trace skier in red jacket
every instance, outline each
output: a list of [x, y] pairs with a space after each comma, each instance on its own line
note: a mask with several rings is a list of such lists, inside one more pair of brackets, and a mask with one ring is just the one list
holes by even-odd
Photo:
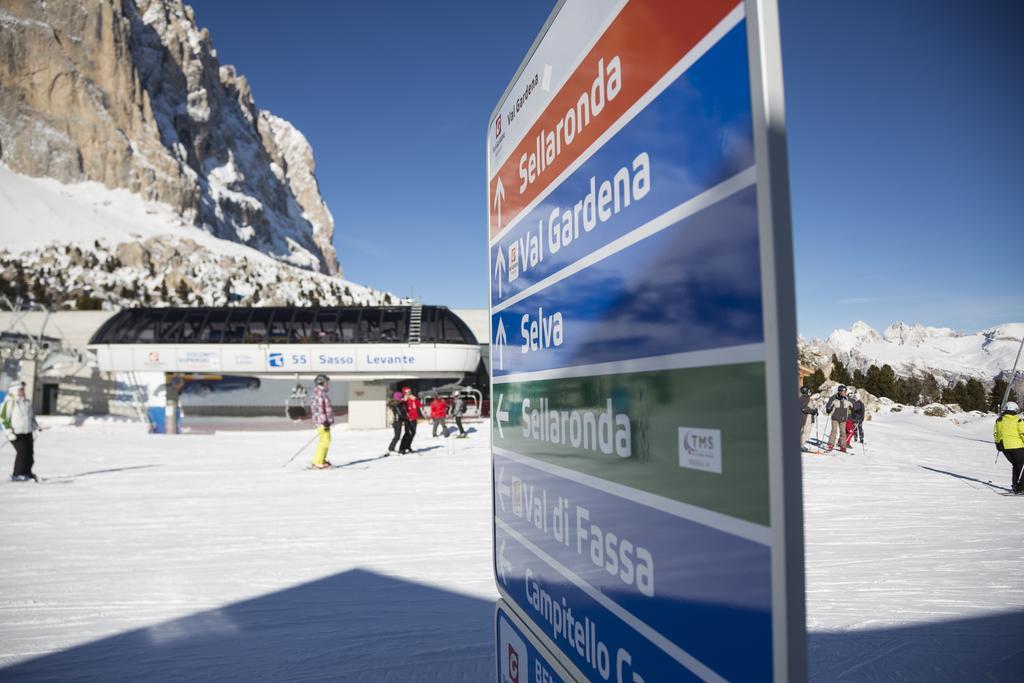
[[431, 418], [433, 423], [432, 432], [432, 436], [437, 438], [439, 426], [443, 431], [443, 436], [448, 438], [448, 430], [446, 420], [448, 404], [440, 395], [436, 395], [430, 405]]

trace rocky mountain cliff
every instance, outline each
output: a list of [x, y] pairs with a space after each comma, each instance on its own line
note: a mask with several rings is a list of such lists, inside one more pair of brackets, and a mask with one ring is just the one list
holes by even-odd
[[[332, 275], [341, 275], [332, 241], [334, 222], [320, 195], [309, 142], [290, 123], [256, 107], [246, 78], [219, 62], [208, 33], [197, 28], [191, 8], [176, 0], [0, 0], [0, 161], [17, 174], [51, 178], [66, 184], [94, 181], [110, 189], [125, 189], [152, 203], [171, 207], [183, 225], [196, 227], [220, 239], [246, 245], [287, 264]], [[5, 234], [26, 228], [1, 217]], [[80, 241], [91, 242], [95, 235], [81, 235]]]

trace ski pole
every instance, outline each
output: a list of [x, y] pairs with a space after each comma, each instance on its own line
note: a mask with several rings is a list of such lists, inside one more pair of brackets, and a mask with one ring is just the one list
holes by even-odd
[[306, 448], [315, 440], [317, 439], [319, 435], [318, 433], [314, 433], [314, 436], [310, 439], [298, 450], [289, 459], [282, 467], [283, 468], [289, 464]]

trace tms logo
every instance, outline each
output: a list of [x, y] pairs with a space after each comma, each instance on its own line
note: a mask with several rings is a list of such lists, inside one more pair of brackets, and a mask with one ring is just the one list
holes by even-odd
[[510, 642], [508, 645], [507, 658], [508, 676], [511, 683], [519, 683], [520, 678], [519, 675], [520, 669], [519, 658], [518, 654]]
[[160, 356], [159, 352], [151, 351], [148, 355], [149, 362], [158, 363], [160, 362]]
[[494, 124], [495, 132], [495, 140], [499, 139], [501, 136], [502, 128], [501, 115], [496, 117]]
[[693, 469], [722, 474], [722, 460], [721, 431], [716, 429], [705, 429], [680, 427], [678, 431], [679, 445], [679, 466]]
[[285, 361], [284, 354], [279, 352], [273, 352], [268, 355], [268, 362], [271, 367], [284, 367]]
[[684, 433], [683, 442], [684, 448], [689, 455], [696, 455], [700, 453], [704, 453], [714, 449], [716, 441], [715, 435], [706, 433], [699, 433], [695, 431], [688, 431]]

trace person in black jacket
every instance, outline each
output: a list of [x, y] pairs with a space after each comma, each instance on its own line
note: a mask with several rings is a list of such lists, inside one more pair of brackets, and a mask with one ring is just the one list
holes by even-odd
[[465, 400], [462, 396], [460, 391], [456, 390], [452, 395], [451, 411], [459, 431], [457, 438], [467, 438], [468, 435], [463, 426], [462, 421], [462, 417], [466, 411], [466, 404]]
[[386, 403], [391, 412], [394, 436], [388, 447], [388, 453], [398, 453], [396, 448], [402, 435], [403, 428], [409, 423], [408, 415], [403, 401], [401, 392], [394, 392], [391, 400]]
[[840, 451], [846, 453], [846, 442], [844, 434], [846, 422], [849, 416], [852, 403], [847, 396], [847, 388], [841, 384], [837, 389], [837, 393], [829, 399], [826, 405], [825, 412], [830, 416], [831, 424], [827, 450], [831, 451], [838, 441]]
[[864, 423], [866, 410], [865, 405], [859, 398], [858, 393], [855, 391], [850, 393], [851, 403], [850, 419], [852, 419], [854, 424], [853, 431], [853, 441], [860, 441], [863, 445], [864, 441], [863, 421]]

